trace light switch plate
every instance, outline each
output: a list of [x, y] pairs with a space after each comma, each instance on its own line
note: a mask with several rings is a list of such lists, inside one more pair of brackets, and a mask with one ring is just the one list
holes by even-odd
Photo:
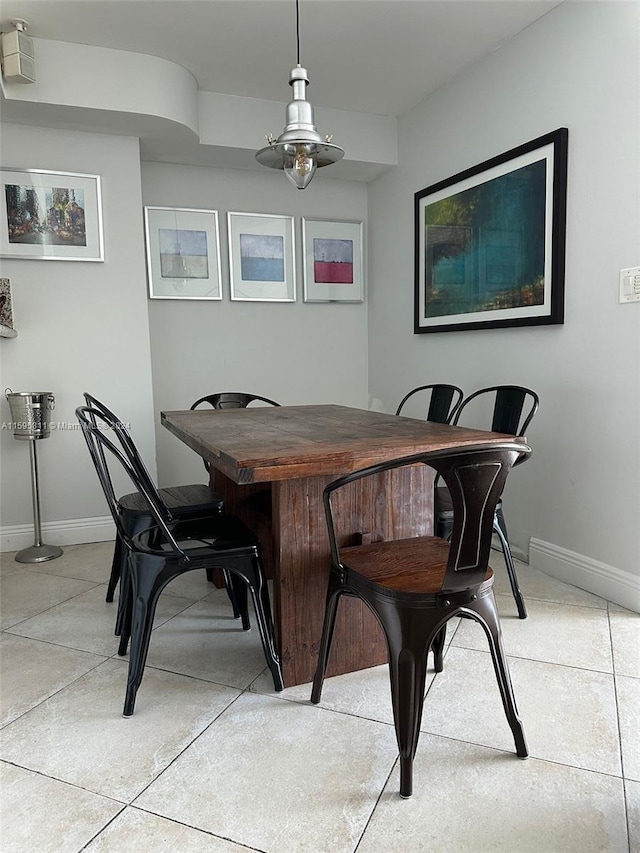
[[640, 301], [640, 266], [635, 267], [620, 269], [619, 291], [619, 299], [620, 303], [636, 302]]

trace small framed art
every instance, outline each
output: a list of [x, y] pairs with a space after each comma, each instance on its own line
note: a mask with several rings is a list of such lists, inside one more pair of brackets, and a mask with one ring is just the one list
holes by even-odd
[[418, 192], [415, 196], [415, 282], [414, 333], [440, 332], [564, 323], [564, 293], [568, 130], [560, 128]]
[[292, 216], [227, 212], [228, 228], [231, 299], [235, 301], [257, 301], [294, 302], [296, 298], [294, 251], [294, 222]]
[[11, 287], [9, 278], [0, 278], [0, 337], [12, 338], [17, 336], [17, 332], [14, 327], [14, 322], [11, 295]]
[[362, 302], [364, 298], [364, 274], [363, 223], [358, 221], [319, 220], [302, 218], [303, 247], [304, 293], [304, 302]]
[[206, 210], [148, 206], [144, 208], [149, 292], [150, 299], [222, 300], [218, 212], [214, 210]]
[[0, 197], [0, 255], [4, 257], [47, 260], [104, 261], [100, 176], [35, 169], [17, 169], [1, 168], [2, 191]]

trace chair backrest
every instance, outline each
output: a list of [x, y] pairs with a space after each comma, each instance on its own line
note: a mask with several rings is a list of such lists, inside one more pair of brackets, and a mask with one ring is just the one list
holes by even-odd
[[420, 392], [430, 392], [428, 408], [426, 412], [426, 421], [448, 424], [454, 415], [463, 396], [463, 391], [457, 386], [439, 383], [420, 386], [413, 389], [402, 399], [395, 413], [398, 416], [409, 399]]
[[[517, 461], [526, 457], [531, 451], [528, 446], [510, 442], [498, 444], [485, 444], [426, 452], [371, 466], [333, 481], [324, 489], [324, 501], [332, 558], [337, 565], [341, 564], [337, 532], [335, 528], [331, 504], [334, 491], [355, 481], [398, 468], [422, 463], [433, 469], [445, 482], [451, 494], [453, 510], [453, 528], [442, 591], [454, 591], [482, 581], [485, 577], [490, 551], [495, 510], [510, 470]], [[378, 489], [371, 489], [371, 495], [378, 495]]]
[[201, 403], [207, 403], [216, 409], [245, 408], [251, 403], [255, 401], [263, 402], [279, 408], [280, 404], [263, 396], [236, 392], [223, 392], [209, 395], [202, 397], [192, 404], [190, 408], [192, 410], [196, 409]]
[[[113, 429], [117, 429], [117, 435], [121, 445], [126, 445], [128, 457], [135, 460], [136, 471], [139, 471], [147, 489], [155, 489], [155, 485], [129, 433], [129, 426], [124, 422], [104, 404], [88, 392], [84, 392], [83, 396], [86, 402], [87, 414], [92, 423], [96, 424], [92, 412], [98, 412]], [[111, 490], [114, 491], [111, 482], [109, 469], [102, 445], [98, 442], [95, 447], [101, 460], [104, 475], [108, 478], [111, 485]]]
[[108, 459], [117, 460], [132, 483], [136, 491], [141, 495], [148, 507], [150, 514], [173, 551], [181, 558], [186, 557], [171, 532], [170, 525], [173, 519], [161, 498], [156, 487], [142, 462], [125, 425], [108, 410], [84, 406], [76, 408], [76, 416], [79, 422], [108, 505], [120, 536], [128, 548], [133, 548], [133, 544], [126, 527], [122, 521], [118, 499], [113, 488]]
[[491, 427], [491, 431], [518, 436], [524, 436], [529, 425], [539, 407], [539, 396], [533, 391], [522, 386], [502, 385], [480, 389], [466, 397], [460, 404], [455, 413], [452, 421], [453, 425], [458, 425], [465, 411], [468, 415], [468, 407], [470, 403], [480, 397], [495, 394]]

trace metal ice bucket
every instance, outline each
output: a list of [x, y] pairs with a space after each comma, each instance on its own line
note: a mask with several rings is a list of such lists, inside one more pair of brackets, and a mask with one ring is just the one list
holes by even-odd
[[11, 426], [15, 438], [19, 440], [27, 440], [31, 442], [29, 446], [34, 520], [34, 545], [15, 553], [15, 561], [22, 563], [36, 563], [57, 558], [63, 554], [61, 547], [47, 545], [42, 542], [36, 440], [48, 438], [50, 434], [50, 414], [55, 407], [55, 398], [52, 392], [14, 392], [8, 387], [5, 391], [5, 398], [9, 401], [12, 421]]
[[11, 413], [11, 427], [15, 438], [21, 440], [32, 440], [48, 438], [50, 434], [50, 413], [55, 409], [55, 398], [52, 392], [13, 392], [8, 387], [5, 392], [6, 398], [9, 402]]

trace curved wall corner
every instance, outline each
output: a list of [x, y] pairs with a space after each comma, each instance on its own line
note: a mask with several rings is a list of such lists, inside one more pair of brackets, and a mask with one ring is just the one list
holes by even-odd
[[156, 117], [184, 127], [198, 135], [198, 88], [194, 77], [181, 66], [157, 57], [119, 50], [34, 38], [37, 82], [33, 84], [1, 82], [6, 102], [27, 102], [40, 105], [55, 105], [79, 110], [102, 111]]

